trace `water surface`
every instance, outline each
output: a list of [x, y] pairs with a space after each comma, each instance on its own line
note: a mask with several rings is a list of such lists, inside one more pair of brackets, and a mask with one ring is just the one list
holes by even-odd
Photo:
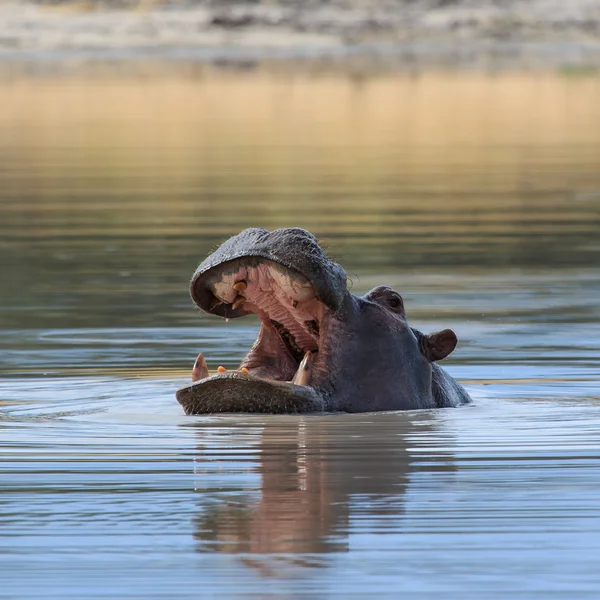
[[[3, 458], [0, 464], [0, 597], [36, 598], [359, 597], [367, 596], [436, 598], [445, 591], [464, 598], [597, 598], [600, 591], [600, 391], [600, 81], [597, 77], [442, 75], [355, 78], [340, 75], [186, 72], [143, 78], [101, 72], [88, 75], [12, 74], [4, 68], [0, 82], [0, 440]], [[191, 306], [186, 287], [196, 264], [222, 239], [248, 226], [293, 226], [310, 228], [346, 268], [356, 293], [385, 282], [403, 293], [410, 321], [425, 331], [452, 326], [461, 343], [445, 367], [470, 390], [474, 405], [454, 410], [354, 415], [184, 417], [173, 392], [187, 382], [194, 356], [202, 349], [211, 367], [235, 367], [256, 336], [258, 324], [250, 318], [228, 323], [201, 315]]]

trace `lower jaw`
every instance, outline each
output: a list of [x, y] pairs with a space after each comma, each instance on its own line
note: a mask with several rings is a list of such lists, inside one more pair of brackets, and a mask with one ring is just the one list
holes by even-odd
[[261, 379], [238, 372], [219, 373], [177, 391], [176, 397], [187, 415], [246, 412], [255, 413], [285, 414], [319, 412], [327, 411], [327, 404], [322, 394], [315, 389], [307, 385]]

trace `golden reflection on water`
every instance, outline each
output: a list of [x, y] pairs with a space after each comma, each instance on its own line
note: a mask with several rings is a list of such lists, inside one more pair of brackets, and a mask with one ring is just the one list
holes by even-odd
[[[600, 194], [597, 169], [600, 164], [600, 77], [571, 78], [554, 75], [505, 75], [499, 76], [432, 74], [413, 77], [404, 75], [358, 80], [343, 76], [226, 75], [217, 73], [210, 76], [133, 81], [121, 78], [28, 78], [0, 83], [0, 150], [3, 158], [2, 179], [15, 197], [35, 195], [36, 199], [64, 199], [65, 191], [85, 197], [101, 195], [106, 199], [129, 193], [163, 197], [139, 209], [162, 215], [174, 212], [172, 202], [164, 203], [164, 194], [185, 204], [190, 200], [182, 197], [201, 187], [216, 200], [222, 194], [267, 191], [270, 196], [294, 196], [296, 191], [310, 194], [355, 192], [363, 185], [383, 191], [401, 181], [403, 189], [448, 194], [459, 192], [494, 193], [511, 191], [564, 191], [574, 183], [580, 193]], [[375, 198], [373, 209], [394, 207], [402, 197]], [[94, 209], [82, 202], [76, 209], [85, 215]], [[444, 204], [445, 196], [431, 198], [432, 206]], [[57, 203], [56, 210], [74, 208]], [[261, 204], [260, 196], [249, 201]]]
[[[358, 80], [343, 76], [280, 76], [265, 74], [235, 75], [217, 74], [203, 77], [132, 81], [120, 78], [26, 78], [0, 84], [0, 146], [4, 155], [4, 170], [18, 179], [25, 171], [34, 176], [28, 190], [55, 198], [66, 184], [75, 184], [78, 193], [94, 193], [95, 175], [110, 189], [137, 190], [138, 178], [154, 184], [159, 175], [164, 192], [172, 185], [196, 185], [199, 179], [208, 184], [216, 166], [230, 165], [227, 189], [258, 185], [278, 190], [309, 179], [315, 187], [334, 185], [344, 190], [368, 181], [381, 185], [402, 176], [406, 185], [432, 189], [432, 182], [423, 177], [434, 167], [438, 177], [433, 188], [448, 191], [469, 189], [483, 184], [496, 190], [564, 187], [564, 173], [551, 167], [557, 147], [579, 161], [575, 174], [581, 186], [598, 183], [589, 167], [598, 167], [600, 138], [600, 77], [572, 78], [549, 75], [505, 75], [499, 76], [432, 74], [413, 77], [404, 75]], [[543, 181], [526, 180], [528, 167], [542, 160], [547, 170]], [[87, 174], [76, 185], [73, 170]], [[148, 164], [160, 165], [160, 171], [148, 173]]]

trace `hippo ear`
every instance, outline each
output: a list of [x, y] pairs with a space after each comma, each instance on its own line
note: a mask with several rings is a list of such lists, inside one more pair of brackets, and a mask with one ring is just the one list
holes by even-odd
[[420, 348], [421, 352], [431, 363], [446, 358], [455, 348], [458, 342], [456, 334], [450, 329], [444, 329], [442, 331], [423, 336], [420, 340]]

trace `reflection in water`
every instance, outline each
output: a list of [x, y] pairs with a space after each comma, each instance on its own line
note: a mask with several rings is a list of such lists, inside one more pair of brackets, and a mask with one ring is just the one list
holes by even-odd
[[[197, 549], [202, 552], [218, 551], [237, 554], [316, 554], [349, 551], [348, 537], [353, 513], [359, 511], [362, 520], [370, 518], [383, 519], [377, 526], [381, 531], [402, 519], [404, 497], [412, 472], [425, 470], [438, 472], [452, 470], [453, 466], [445, 452], [438, 453], [424, 465], [414, 466], [409, 450], [411, 434], [428, 435], [436, 430], [435, 413], [413, 414], [390, 414], [385, 423], [367, 416], [346, 415], [342, 418], [313, 416], [280, 420], [275, 424], [269, 423], [264, 427], [257, 448], [257, 465], [251, 469], [261, 477], [254, 493], [239, 493], [234, 487], [221, 489], [217, 494], [203, 494], [195, 524], [195, 538], [201, 542]], [[205, 447], [201, 442], [195, 472], [200, 478], [211, 473], [211, 465], [203, 455]]]

